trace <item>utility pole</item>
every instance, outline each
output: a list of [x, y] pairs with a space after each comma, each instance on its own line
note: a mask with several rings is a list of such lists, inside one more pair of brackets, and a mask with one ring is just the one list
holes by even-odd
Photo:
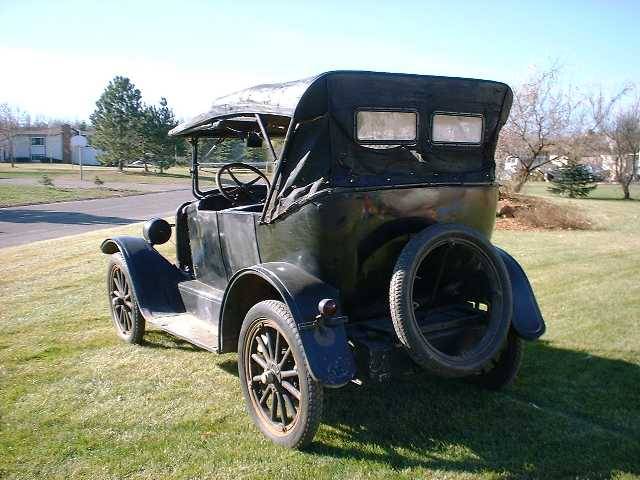
[[79, 146], [79, 158], [80, 176], [80, 180], [82, 181], [84, 180], [83, 175], [83, 168], [82, 157], [83, 147], [81, 146]]

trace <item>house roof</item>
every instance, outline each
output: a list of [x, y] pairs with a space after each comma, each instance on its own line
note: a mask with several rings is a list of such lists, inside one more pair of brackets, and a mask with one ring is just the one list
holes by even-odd
[[[45, 136], [60, 135], [64, 126], [69, 124], [63, 124], [58, 126], [50, 127], [21, 127], [16, 131], [15, 135], [30, 136], [39, 136], [37, 135]], [[79, 131], [72, 127], [70, 127], [73, 132], [77, 133]]]

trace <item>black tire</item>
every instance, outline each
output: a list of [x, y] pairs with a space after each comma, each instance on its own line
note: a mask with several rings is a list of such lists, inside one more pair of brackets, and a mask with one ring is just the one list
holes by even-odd
[[[268, 300], [257, 304], [250, 309], [245, 318], [240, 332], [238, 348], [239, 377], [242, 390], [248, 412], [253, 421], [265, 436], [275, 443], [290, 448], [301, 449], [311, 442], [320, 424], [323, 402], [323, 387], [311, 377], [306, 362], [301, 340], [294, 320], [287, 306], [280, 301]], [[282, 341], [289, 347], [289, 354]]]
[[498, 356], [489, 363], [481, 373], [467, 378], [467, 380], [472, 383], [488, 390], [498, 390], [510, 386], [515, 381], [521, 365], [524, 351], [524, 342], [511, 328], [504, 345]]
[[111, 315], [114, 326], [119, 337], [127, 343], [138, 344], [142, 344], [145, 331], [145, 322], [139, 308], [137, 300], [133, 291], [131, 279], [125, 262], [120, 252], [111, 255], [107, 273], [107, 292]]
[[[427, 228], [411, 239], [403, 249], [396, 263], [390, 285], [390, 302], [391, 316], [397, 336], [415, 362], [430, 372], [443, 377], [465, 377], [481, 371], [500, 352], [510, 326], [512, 307], [512, 294], [510, 281], [505, 265], [494, 247], [480, 234], [466, 226], [451, 224], [438, 224]], [[488, 268], [496, 283], [493, 287], [494, 296], [485, 333], [475, 346], [459, 355], [450, 355], [441, 351], [429, 342], [422, 333], [414, 311], [414, 284], [417, 272], [425, 259], [438, 248], [451, 246], [467, 248], [481, 259]]]

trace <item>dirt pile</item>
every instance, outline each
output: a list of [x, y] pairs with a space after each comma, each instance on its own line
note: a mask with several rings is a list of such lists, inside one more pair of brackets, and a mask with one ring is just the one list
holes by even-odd
[[540, 198], [510, 193], [501, 192], [496, 213], [496, 228], [503, 230], [536, 231], [553, 230], [587, 230], [595, 228], [593, 224], [577, 207], [571, 205], [561, 205]]

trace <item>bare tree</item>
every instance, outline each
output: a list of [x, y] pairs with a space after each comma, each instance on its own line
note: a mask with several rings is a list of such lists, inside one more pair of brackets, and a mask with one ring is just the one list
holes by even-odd
[[570, 98], [559, 86], [559, 66], [553, 66], [548, 70], [534, 72], [526, 82], [515, 89], [512, 109], [509, 119], [501, 133], [498, 148], [500, 156], [518, 159], [517, 181], [513, 190], [519, 192], [534, 172], [553, 160], [552, 154], [563, 137], [570, 122], [573, 109]]
[[638, 164], [640, 152], [640, 95], [631, 102], [624, 105], [623, 100], [633, 88], [627, 86], [616, 95], [608, 97], [601, 91], [589, 98], [594, 125], [594, 129], [607, 139], [605, 149], [611, 155], [614, 161], [614, 174], [623, 191], [624, 199], [630, 199], [630, 186], [638, 172]]
[[13, 108], [6, 103], [2, 103], [0, 106], [0, 141], [7, 144], [9, 152], [9, 157], [11, 162], [11, 166], [15, 167], [14, 149], [13, 148], [14, 138], [21, 124], [22, 115], [19, 109]]

